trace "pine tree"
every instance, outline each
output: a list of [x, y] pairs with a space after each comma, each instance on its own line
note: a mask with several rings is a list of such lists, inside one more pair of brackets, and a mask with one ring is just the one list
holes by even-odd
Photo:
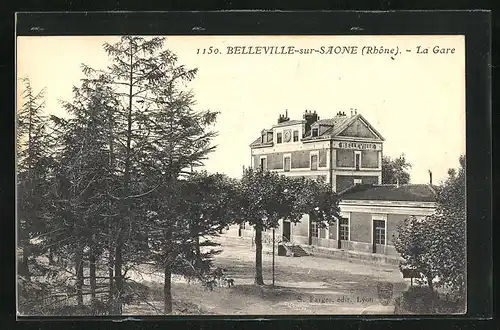
[[22, 94], [23, 103], [18, 113], [17, 120], [17, 198], [18, 248], [23, 251], [19, 269], [19, 274], [29, 280], [31, 279], [30, 262], [35, 262], [36, 256], [40, 254], [40, 235], [45, 232], [45, 223], [44, 218], [47, 207], [46, 196], [51, 161], [50, 155], [47, 151], [49, 142], [47, 134], [46, 119], [43, 115], [45, 104], [45, 89], [35, 94], [28, 77], [21, 79], [25, 89]]
[[[114, 179], [112, 170], [109, 166], [110, 151], [108, 126], [109, 116], [115, 103], [109, 88], [101, 81], [84, 80], [81, 86], [74, 89], [73, 102], [63, 102], [64, 108], [72, 117], [64, 122], [62, 138], [62, 148], [59, 160], [59, 179], [67, 184], [68, 188], [61, 190], [64, 199], [66, 210], [61, 214], [65, 221], [71, 223], [72, 229], [71, 234], [74, 239], [72, 250], [75, 254], [78, 300], [79, 305], [83, 305], [83, 299], [84, 263], [88, 260], [90, 273], [91, 298], [94, 303], [96, 296], [96, 282], [97, 260], [103, 253], [107, 247], [102, 242], [107, 241], [111, 233], [108, 222], [110, 209], [110, 200], [108, 193]], [[60, 124], [64, 121], [58, 119]]]
[[152, 204], [150, 210], [157, 215], [152, 223], [155, 228], [162, 227], [161, 234], [156, 231], [150, 234], [151, 239], [160, 241], [161, 261], [165, 276], [164, 290], [165, 302], [165, 313], [172, 313], [171, 294], [171, 276], [176, 264], [178, 242], [190, 236], [183, 214], [178, 212], [178, 206], [182, 197], [179, 193], [179, 179], [183, 176], [190, 174], [188, 167], [202, 165], [208, 154], [215, 150], [210, 141], [217, 134], [209, 129], [215, 121], [217, 112], [205, 111], [198, 112], [193, 109], [194, 101], [192, 93], [179, 89], [182, 82], [192, 80], [196, 71], [186, 71], [184, 67], [175, 65], [175, 56], [163, 55], [172, 62], [168, 63], [170, 73], [166, 83], [159, 89], [156, 102], [156, 107], [152, 107], [141, 117], [142, 123], [148, 130], [149, 135], [147, 143], [141, 153], [141, 165], [143, 173], [148, 173], [149, 186], [158, 185], [151, 197], [157, 201]]
[[[116, 303], [113, 313], [120, 314], [125, 283], [126, 270], [140, 263], [148, 248], [144, 241], [149, 233], [145, 225], [152, 211], [162, 214], [162, 221], [168, 214], [162, 205], [170, 203], [174, 205], [178, 199], [175, 188], [179, 177], [188, 166], [200, 164], [212, 148], [209, 141], [216, 134], [205, 129], [215, 121], [216, 113], [208, 111], [197, 112], [193, 110], [194, 100], [193, 96], [189, 91], [185, 91], [184, 85], [195, 77], [197, 69], [189, 70], [183, 66], [176, 64], [178, 58], [172, 52], [163, 49], [164, 38], [147, 38], [125, 36], [115, 44], [105, 44], [104, 48], [112, 63], [106, 70], [97, 70], [84, 66], [84, 73], [103, 80], [113, 88], [113, 93], [118, 102], [114, 112], [113, 143], [113, 165], [117, 179], [121, 182], [118, 190], [109, 193], [117, 209], [116, 223], [117, 233], [113, 251], [111, 251], [114, 274], [113, 296]], [[171, 222], [163, 230], [164, 242], [172, 242], [174, 226]], [[169, 221], [175, 222], [176, 215], [169, 215]], [[166, 287], [171, 283], [167, 275]], [[143, 208], [147, 204], [150, 210]]]

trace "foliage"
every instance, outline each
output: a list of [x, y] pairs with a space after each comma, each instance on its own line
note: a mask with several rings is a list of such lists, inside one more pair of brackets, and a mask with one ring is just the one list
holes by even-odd
[[461, 313], [465, 312], [463, 299], [451, 299], [445, 295], [441, 295], [426, 286], [413, 286], [408, 288], [401, 296], [396, 298], [395, 305], [395, 314], [446, 314]]
[[339, 201], [339, 197], [331, 188], [328, 184], [324, 182], [302, 178], [300, 179], [292, 179], [295, 187], [295, 203], [294, 207], [302, 214], [308, 214], [310, 217], [310, 221], [317, 222], [319, 228], [326, 228], [327, 225], [334, 224], [339, 217], [340, 209], [338, 205]]
[[436, 213], [421, 220], [411, 218], [401, 224], [398, 230], [398, 236], [395, 243], [396, 249], [406, 261], [401, 266], [418, 269], [427, 280], [429, 287], [433, 288], [432, 279], [439, 277], [438, 286], [447, 288], [453, 293], [465, 297], [466, 248], [465, 233], [466, 229], [465, 168], [465, 156], [460, 156], [460, 167], [456, 172], [449, 171], [450, 175], [437, 191], [437, 208]]
[[[128, 270], [142, 271], [141, 264], [153, 262], [165, 272], [165, 313], [171, 313], [170, 276], [172, 272], [187, 274], [210, 272], [212, 251], [207, 252], [200, 248], [215, 246], [205, 236], [213, 235], [231, 221], [235, 183], [219, 174], [194, 173], [188, 170], [201, 165], [214, 148], [210, 143], [217, 134], [212, 129], [218, 114], [208, 110], [196, 111], [194, 96], [185, 85], [195, 78], [197, 70], [178, 65], [176, 55], [163, 48], [164, 39], [124, 36], [116, 43], [103, 45], [111, 63], [107, 69], [99, 70], [82, 65], [84, 76], [80, 86], [73, 88], [73, 100], [62, 103], [70, 118], [43, 117], [43, 91], [35, 96], [27, 79], [23, 97], [25, 101], [18, 115], [18, 170], [19, 226], [22, 274], [19, 293], [39, 292], [40, 300], [20, 299], [26, 310], [44, 306], [49, 298], [67, 294], [56, 305], [66, 302], [78, 304], [81, 313], [90, 294], [92, 309], [102, 300], [108, 305], [108, 313], [120, 314], [124, 303], [129, 303], [137, 290], [127, 276]], [[35, 237], [38, 241], [36, 246], [31, 243]], [[90, 291], [86, 280], [90, 278]], [[83, 270], [88, 267], [89, 275]]]
[[240, 184], [239, 194], [240, 218], [250, 223], [255, 228], [256, 260], [256, 270], [255, 283], [260, 285], [264, 284], [262, 274], [262, 230], [276, 228], [281, 219], [286, 219], [294, 223], [299, 222], [304, 214], [309, 214], [312, 221], [316, 221], [320, 226], [324, 226], [328, 223], [333, 223], [338, 216], [338, 197], [327, 184], [309, 179], [288, 177], [271, 171], [249, 169], [245, 169]]
[[388, 156], [384, 156], [382, 159], [382, 184], [408, 184], [410, 181], [410, 175], [408, 171], [412, 166], [406, 159], [404, 153], [397, 158], [392, 159]]
[[51, 286], [39, 281], [40, 278], [50, 278], [54, 276], [54, 271], [40, 260], [50, 246], [48, 238], [54, 234], [54, 223], [50, 217], [51, 199], [51, 183], [53, 176], [53, 142], [50, 137], [46, 116], [43, 114], [45, 105], [45, 88], [37, 93], [33, 90], [29, 79], [26, 77], [21, 80], [23, 84], [22, 105], [18, 112], [17, 121], [16, 149], [17, 157], [17, 230], [19, 301], [24, 302], [24, 306], [20, 306], [20, 311], [32, 309], [37, 305], [33, 301], [34, 294], [44, 296], [51, 290]]

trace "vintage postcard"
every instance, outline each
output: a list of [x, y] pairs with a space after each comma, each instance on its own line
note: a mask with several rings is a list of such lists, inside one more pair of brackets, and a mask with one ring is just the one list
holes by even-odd
[[18, 316], [115, 315], [359, 315], [462, 314], [467, 311], [466, 296], [465, 101], [465, 35], [239, 36], [155, 36], [127, 35], [119, 36], [17, 36], [17, 242]]

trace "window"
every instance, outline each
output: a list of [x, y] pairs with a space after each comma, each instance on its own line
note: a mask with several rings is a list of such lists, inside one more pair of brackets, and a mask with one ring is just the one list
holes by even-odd
[[311, 155], [311, 170], [317, 170], [318, 168], [318, 155]]
[[312, 131], [312, 137], [317, 137], [318, 135], [318, 128], [313, 128]]
[[300, 131], [296, 130], [294, 131], [293, 132], [293, 142], [297, 142], [299, 139], [299, 132]]
[[316, 222], [311, 222], [311, 237], [313, 237], [317, 238], [318, 236], [318, 227]]
[[273, 134], [272, 132], [268, 132], [267, 138], [267, 142], [272, 142], [273, 140]]
[[282, 133], [277, 133], [277, 143], [282, 143]]
[[385, 229], [385, 221], [383, 220], [373, 220], [374, 239], [374, 243], [377, 244], [385, 245], [386, 234]]
[[359, 167], [361, 163], [361, 152], [357, 151], [354, 154], [354, 166], [356, 167], [356, 171], [359, 171]]
[[288, 157], [284, 157], [284, 170], [285, 172], [289, 172], [290, 171], [291, 161], [290, 156], [286, 156]]
[[261, 143], [264, 143], [265, 141], [265, 137], [264, 133], [261, 137]]
[[350, 219], [346, 218], [341, 217], [339, 223], [339, 239], [348, 241], [349, 239], [349, 220]]

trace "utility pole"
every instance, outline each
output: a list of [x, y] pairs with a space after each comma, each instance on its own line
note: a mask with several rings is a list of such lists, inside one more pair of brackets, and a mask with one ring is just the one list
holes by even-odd
[[273, 227], [273, 246], [272, 251], [273, 249], [272, 256], [272, 285], [274, 288], [275, 282], [275, 230]]

